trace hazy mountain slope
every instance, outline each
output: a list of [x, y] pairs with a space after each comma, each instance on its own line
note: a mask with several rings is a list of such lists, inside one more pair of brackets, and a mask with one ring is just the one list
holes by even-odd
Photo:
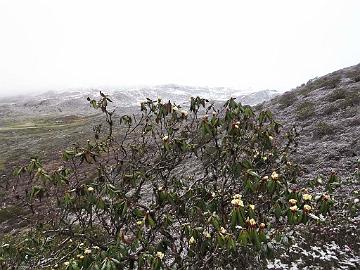
[[355, 170], [356, 163], [360, 156], [360, 63], [358, 65], [336, 71], [320, 78], [315, 78], [295, 89], [262, 104], [263, 107], [269, 107], [283, 124], [288, 127], [296, 125], [300, 133], [299, 148], [297, 155], [298, 160], [304, 165], [305, 171], [305, 175], [312, 176], [316, 173], [328, 173], [333, 170], [337, 171], [341, 175], [347, 175]]
[[[104, 89], [103, 91], [112, 97], [113, 103], [112, 105], [120, 112], [132, 110], [139, 107], [140, 103], [148, 98], [155, 99], [159, 97], [166, 101], [170, 100], [179, 104], [188, 104], [190, 96], [199, 96], [214, 101], [224, 101], [231, 97], [236, 97], [245, 104], [254, 105], [270, 99], [279, 93], [273, 90], [266, 90], [255, 92], [249, 92], [227, 88], [219, 88], [182, 86], [170, 84], [151, 87], [115, 89]], [[28, 116], [31, 115], [36, 116], [43, 115], [84, 115], [93, 114], [94, 112], [90, 107], [86, 100], [87, 97], [96, 98], [99, 93], [99, 89], [84, 89], [80, 90], [57, 92], [51, 91], [36, 95], [12, 97], [4, 98], [0, 99], [0, 118], [4, 119], [24, 115]]]

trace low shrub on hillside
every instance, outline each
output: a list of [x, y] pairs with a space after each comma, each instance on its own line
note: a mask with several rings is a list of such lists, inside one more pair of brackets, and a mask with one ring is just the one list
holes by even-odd
[[47, 214], [47, 219], [38, 219], [36, 226], [15, 236], [2, 237], [0, 248], [0, 261], [3, 268], [30, 269], [52, 268], [71, 269], [177, 269], [240, 268], [259, 263], [263, 259], [272, 255], [274, 249], [283, 242], [288, 226], [317, 222], [328, 214], [333, 204], [332, 185], [336, 176], [332, 175], [322, 191], [302, 188], [296, 184], [300, 169], [290, 158], [296, 147], [296, 129], [283, 132], [280, 124], [275, 121], [269, 111], [254, 112], [249, 106], [244, 106], [232, 99], [228, 100], [220, 110], [216, 108], [206, 100], [198, 97], [191, 99], [190, 110], [185, 110], [174, 103], [148, 99], [141, 104], [141, 113], [137, 116], [124, 115], [119, 117], [109, 109], [110, 98], [102, 93], [98, 101], [89, 99], [90, 105], [104, 113], [104, 123], [94, 128], [94, 137], [81, 144], [75, 144], [63, 152], [64, 163], [56, 169], [48, 170], [38, 158], [32, 158], [29, 163], [15, 171], [22, 181], [28, 183], [29, 188], [22, 198], [36, 216]]
[[283, 94], [278, 98], [278, 102], [280, 106], [280, 109], [284, 109], [292, 105], [297, 99], [297, 94], [295, 92], [291, 91], [290, 92], [286, 92]]
[[328, 75], [328, 76], [320, 78], [316, 78], [309, 80], [303, 88], [298, 92], [301, 94], [306, 96], [313, 91], [317, 89], [323, 88], [328, 89], [333, 89], [337, 87], [341, 81], [341, 75]]
[[327, 122], [319, 122], [315, 127], [315, 128], [313, 132], [313, 138], [318, 139], [320, 139], [324, 137], [325, 136], [329, 135], [333, 135], [335, 132], [335, 127], [326, 123]]
[[341, 102], [340, 106], [343, 108], [350, 107], [354, 107], [360, 105], [360, 92], [357, 88], [356, 90], [350, 91], [348, 91], [344, 101], [342, 102]]
[[333, 104], [329, 104], [331, 105], [327, 105], [324, 109], [324, 111], [323, 111], [325, 115], [330, 115], [334, 114], [334, 113], [339, 111], [341, 109], [340, 106], [335, 105]]
[[333, 102], [340, 99], [345, 99], [346, 97], [346, 90], [344, 89], [337, 89], [333, 91], [327, 96], [327, 98], [329, 102]]
[[305, 101], [297, 106], [296, 113], [296, 115], [297, 119], [302, 121], [312, 117], [315, 115], [315, 104], [309, 101]]

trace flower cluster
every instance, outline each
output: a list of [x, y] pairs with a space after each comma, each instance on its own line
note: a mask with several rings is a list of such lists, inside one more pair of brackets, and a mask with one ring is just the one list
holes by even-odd
[[242, 200], [241, 201], [242, 196], [239, 194], [235, 194], [233, 197], [232, 202], [231, 200], [231, 204], [235, 207], [244, 207], [244, 204]]

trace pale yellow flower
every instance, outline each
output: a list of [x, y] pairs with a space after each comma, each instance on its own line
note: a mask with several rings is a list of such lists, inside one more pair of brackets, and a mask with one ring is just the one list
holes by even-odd
[[310, 212], [312, 209], [313, 208], [309, 205], [305, 204], [303, 208], [305, 212]]
[[255, 209], [255, 205], [251, 204], [250, 203], [249, 208], [254, 211]]
[[292, 212], [296, 212], [298, 209], [299, 208], [295, 205], [293, 206], [291, 206], [290, 209]]
[[135, 223], [140, 226], [141, 224], [142, 226], [143, 222], [144, 221], [140, 220]]
[[231, 204], [235, 206], [236, 207], [244, 207], [243, 201], [240, 199], [233, 199], [231, 202]]
[[226, 234], [227, 230], [226, 232], [226, 229], [223, 227], [220, 228], [220, 233], [222, 234]]
[[195, 243], [196, 243], [196, 241], [194, 237], [192, 236], [189, 240], [189, 244], [191, 245]]
[[308, 194], [303, 194], [302, 198], [303, 198], [304, 201], [310, 201], [312, 199], [312, 195]]
[[252, 218], [248, 220], [247, 221], [251, 227], [255, 227], [256, 225], [256, 221]]
[[186, 110], [182, 110], [181, 113], [181, 114], [183, 117], [187, 117], [188, 116], [188, 112]]
[[239, 194], [235, 194], [233, 197], [233, 199], [241, 199], [242, 197], [243, 196]]
[[211, 238], [211, 234], [209, 232], [205, 231], [203, 233], [204, 237], [209, 238]]
[[260, 223], [259, 227], [260, 229], [264, 229], [266, 227], [265, 223]]
[[169, 136], [165, 136], [161, 139], [165, 142], [167, 142], [169, 138]]
[[90, 186], [90, 187], [87, 188], [88, 193], [89, 192], [93, 192], [94, 190], [94, 188]]
[[291, 205], [296, 205], [297, 201], [296, 199], [290, 199], [289, 202]]
[[268, 180], [269, 178], [269, 177], [265, 175], [265, 176], [262, 177], [263, 180]]
[[91, 249], [85, 249], [84, 254], [86, 254], [87, 255], [92, 253]]
[[165, 254], [159, 251], [156, 253], [156, 257], [161, 260], [163, 259], [165, 255], [163, 255]]
[[274, 180], [278, 180], [279, 176], [279, 174], [275, 171], [271, 174], [271, 178]]

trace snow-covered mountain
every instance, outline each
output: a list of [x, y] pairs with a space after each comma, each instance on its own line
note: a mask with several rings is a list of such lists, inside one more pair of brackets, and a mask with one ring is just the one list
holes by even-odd
[[165, 101], [170, 100], [180, 105], [187, 105], [191, 96], [199, 96], [214, 101], [221, 102], [233, 97], [245, 104], [254, 105], [270, 99], [280, 93], [273, 90], [266, 90], [253, 92], [222, 87], [201, 87], [183, 86], [171, 84], [148, 87], [139, 87], [115, 89], [82, 89], [62, 91], [49, 91], [44, 93], [24, 96], [10, 97], [0, 99], [0, 106], [4, 112], [4, 107], [11, 111], [21, 114], [37, 113], [44, 114], [50, 114], [54, 113], [59, 114], [87, 114], [93, 112], [86, 101], [86, 97], [97, 98], [100, 90], [110, 96], [113, 102], [113, 107], [123, 109], [132, 108], [140, 105], [140, 103], [148, 98], [155, 99], [160, 98]]

